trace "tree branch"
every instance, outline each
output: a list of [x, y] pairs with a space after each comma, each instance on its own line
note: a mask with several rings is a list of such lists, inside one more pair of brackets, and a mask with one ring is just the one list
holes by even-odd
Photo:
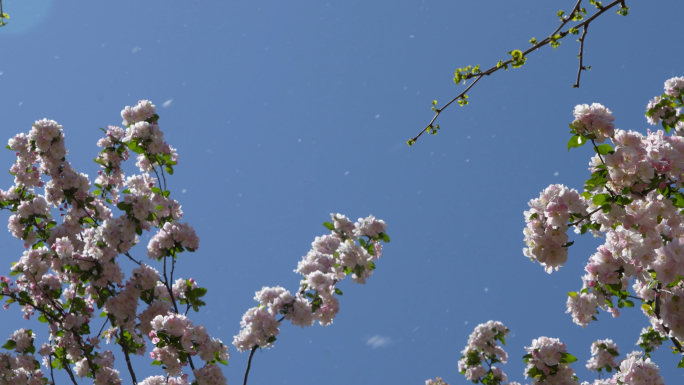
[[249, 372], [250, 371], [252, 358], [254, 354], [258, 347], [258, 345], [255, 345], [251, 350], [250, 355], [248, 360], [248, 364], [246, 370], [244, 378], [243, 385], [247, 385], [247, 383]]
[[134, 385], [138, 385], [137, 381], [130, 359], [129, 354], [128, 347], [125, 342], [123, 336], [123, 332], [120, 328], [119, 331], [120, 336], [119, 343], [119, 344], [122, 348], [124, 354], [128, 369], [132, 379]]
[[[583, 50], [583, 42], [587, 32], [587, 26], [598, 17], [610, 9], [618, 5], [622, 8], [626, 8], [625, 0], [616, 0], [605, 6], [600, 7], [596, 13], [590, 17], [565, 31], [560, 32], [566, 24], [573, 20], [574, 17], [581, 12], [580, 4], [582, 0], [578, 0], [572, 11], [562, 22], [551, 35], [538, 42], [532, 47], [522, 53], [520, 57], [516, 59], [512, 58], [505, 61], [501, 61], [495, 66], [485, 71], [481, 71], [478, 69], [470, 70], [460, 79], [464, 81], [474, 78], [476, 78], [467, 89], [441, 108], [435, 108], [435, 115], [427, 127], [414, 137], [407, 142], [410, 146], [416, 142], [418, 138], [424, 134], [424, 132], [435, 127], [434, 123], [441, 112], [456, 100], [464, 96], [467, 91], [471, 88], [484, 76], [488, 76], [498, 71], [502, 68], [507, 69], [508, 65], [513, 64], [518, 60], [526, 58], [528, 54], [533, 52], [544, 46], [548, 45], [561, 39], [571, 33], [571, 30], [577, 30], [584, 28], [583, 34], [580, 39], [581, 45], [581, 54]], [[580, 72], [582, 69], [582, 54], [580, 57]], [[579, 87], [579, 78], [574, 86]]]
[[573, 88], [579, 88], [580, 84], [580, 81], [581, 71], [586, 70], [586, 67], [583, 66], [583, 59], [584, 43], [586, 35], [587, 35], [588, 25], [584, 25], [583, 31], [582, 35], [579, 40], [580, 42], [579, 63], [579, 66], [577, 75], [577, 79], [575, 85], [573, 85]]

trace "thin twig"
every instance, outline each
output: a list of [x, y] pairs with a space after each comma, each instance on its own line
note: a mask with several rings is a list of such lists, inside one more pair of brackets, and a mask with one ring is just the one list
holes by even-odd
[[107, 317], [100, 330], [96, 337], [97, 338], [99, 338], [104, 328], [108, 322], [109, 321], [109, 317]]
[[435, 110], [435, 115], [431, 121], [428, 126], [421, 131], [416, 137], [412, 138], [414, 142], [428, 129], [433, 127], [433, 124], [439, 115], [439, 113], [450, 105], [455, 101], [465, 96], [466, 92], [468, 92], [485, 74], [479, 76], [462, 92], [447, 103], [441, 108]]
[[580, 84], [580, 80], [581, 72], [586, 69], [583, 65], [583, 55], [585, 38], [587, 33], [588, 27], [588, 25], [584, 25], [583, 31], [582, 35], [579, 40], [580, 42], [579, 62], [579, 66], [577, 75], [577, 79], [575, 85], [572, 86], [575, 88], [579, 88]]
[[[163, 282], [166, 287], [169, 294], [176, 314], [181, 314], [178, 309], [171, 285], [169, 283], [169, 278], [167, 275], [166, 267], [166, 263], [167, 257], [162, 257], [164, 258], [163, 269], [164, 280]], [[193, 370], [195, 369], [194, 364], [190, 355], [187, 356], [191, 369]], [[175, 258], [175, 250], [174, 252], [171, 258]]]
[[67, 362], [65, 357], [63, 363], [63, 364], [72, 381], [72, 382], [74, 385], [78, 385], [75, 378], [73, 374], [70, 366], [68, 360]]
[[[52, 385], [55, 385], [54, 377], [53, 373], [52, 360], [52, 353], [48, 356], [49, 360], [50, 370], [50, 374], [52, 382]], [[1, 1], [0, 3], [1, 5]], [[1, 13], [1, 9], [0, 11]]]
[[601, 207], [599, 207], [581, 218], [577, 221], [569, 224], [567, 225], [568, 227], [577, 225], [586, 219], [591, 218], [589, 217], [603, 208]]
[[250, 355], [248, 360], [248, 364], [246, 370], [244, 378], [243, 385], [246, 385], [247, 383], [249, 372], [250, 371], [252, 358], [254, 354], [258, 347], [258, 345], [255, 345], [251, 350]]
[[139, 265], [143, 264], [141, 263], [143, 262], [138, 261], [132, 257], [128, 251], [123, 254], [126, 255], [130, 260]]
[[123, 332], [120, 328], [119, 332], [120, 332], [119, 344], [122, 348], [124, 354], [128, 369], [132, 379], [134, 385], [137, 385], [137, 380], [130, 360], [128, 348], [123, 338]]

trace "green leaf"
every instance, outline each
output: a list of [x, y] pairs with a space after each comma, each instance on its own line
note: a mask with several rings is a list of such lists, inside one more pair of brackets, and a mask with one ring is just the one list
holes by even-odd
[[379, 236], [380, 234], [384, 242], [389, 243], [390, 241], [390, 237], [385, 233], [380, 233]]
[[43, 314], [38, 317], [38, 320], [43, 323], [47, 323], [48, 321], [47, 317]]
[[9, 340], [1, 347], [8, 350], [9, 350], [13, 349], [16, 345], [16, 342], [13, 340]]
[[173, 167], [169, 165], [168, 164], [165, 168], [167, 172], [169, 175], [173, 175], [174, 171]]
[[610, 204], [605, 204], [601, 206], [603, 213], [609, 213], [611, 211], [612, 207]]
[[568, 292], [567, 295], [574, 298], [577, 297], [577, 293], [575, 292]]
[[132, 151], [139, 154], [144, 153], [144, 149], [134, 142], [131, 142], [127, 144], [128, 148]]
[[678, 368], [684, 368], [684, 358], [682, 358], [682, 359], [679, 363], [677, 367]]
[[609, 152], [614, 151], [611, 145], [609, 144], [604, 144], [597, 146], [597, 148], [596, 149], [599, 154], [604, 155], [608, 154]]
[[151, 191], [154, 193], [159, 194], [163, 191], [160, 188], [156, 187], [151, 187]]
[[329, 230], [332, 231], [334, 230], [334, 225], [328, 222], [324, 222], [323, 225], [325, 227]]
[[194, 297], [197, 298], [203, 297], [207, 292], [207, 290], [208, 289], [199, 287], [192, 290], [192, 292]]
[[163, 205], [159, 205], [154, 208], [159, 211], [164, 209], [164, 206]]
[[630, 308], [634, 307], [634, 302], [630, 300], [626, 300], [624, 303], [625, 303], [625, 306]]
[[579, 135], [574, 135], [568, 142], [567, 147], [568, 145], [568, 152], [571, 148], [575, 148], [580, 147], [587, 143], [586, 139]]
[[599, 205], [603, 204], [603, 202], [611, 196], [608, 194], [597, 194], [592, 197], [592, 201], [595, 205], [599, 206]]
[[574, 356], [568, 353], [562, 353], [562, 355], [561, 362], [568, 363], [572, 363], [577, 361], [578, 359]]
[[342, 291], [340, 289], [336, 288], [335, 291], [335, 293], [339, 295], [343, 295]]

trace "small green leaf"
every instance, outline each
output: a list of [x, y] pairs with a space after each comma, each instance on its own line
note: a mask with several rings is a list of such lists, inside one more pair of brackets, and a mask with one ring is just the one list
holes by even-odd
[[43, 314], [38, 317], [38, 320], [43, 323], [47, 323], [48, 321], [47, 317]]
[[1, 347], [8, 350], [9, 350], [13, 349], [16, 345], [16, 342], [13, 340], [9, 340]]
[[325, 227], [329, 230], [332, 231], [334, 230], [334, 225], [328, 222], [324, 222], [323, 225]]
[[596, 149], [599, 154], [604, 155], [608, 154], [609, 152], [614, 151], [611, 145], [609, 144], [604, 144], [597, 146], [597, 148]]
[[568, 292], [567, 295], [574, 298], [577, 297], [577, 293], [575, 292]]
[[128, 148], [132, 151], [139, 154], [144, 153], [144, 149], [142, 147], [138, 146], [138, 144], [134, 142], [131, 142], [127, 144]]
[[173, 175], [174, 171], [173, 167], [169, 165], [168, 164], [165, 168], [167, 172], [169, 175]]
[[586, 139], [579, 135], [575, 135], [569, 139], [567, 146], [568, 146], [568, 151], [572, 148], [577, 148], [583, 146], [587, 141]]
[[610, 195], [608, 194], [597, 194], [592, 197], [592, 201], [596, 206], [603, 204], [608, 197], [609, 199]]
[[578, 359], [574, 356], [568, 353], [562, 353], [562, 357], [561, 362], [568, 363], [572, 363], [577, 361]]

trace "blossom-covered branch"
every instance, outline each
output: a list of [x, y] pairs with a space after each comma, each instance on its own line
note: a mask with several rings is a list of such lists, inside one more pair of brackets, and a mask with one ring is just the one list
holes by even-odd
[[[539, 197], [529, 202], [530, 210], [525, 212], [526, 227], [524, 231], [527, 246], [523, 251], [525, 256], [541, 264], [548, 273], [559, 269], [567, 260], [569, 246], [567, 231], [572, 225], [579, 234], [590, 232], [597, 237], [605, 237], [605, 242], [589, 259], [581, 291], [568, 293], [567, 306], [574, 322], [584, 327], [596, 319], [599, 307], [616, 317], [621, 314], [619, 309], [635, 307], [633, 299], [641, 300], [641, 308], [653, 327], [641, 335], [646, 355], [668, 337], [678, 352], [684, 355], [684, 308], [679, 303], [684, 295], [684, 145], [684, 115], [679, 113], [684, 104], [684, 76], [665, 81], [665, 92], [648, 103], [646, 116], [649, 123], [661, 125], [664, 130], [648, 131], [647, 135], [615, 128], [614, 117], [609, 109], [597, 103], [575, 107], [568, 150], [591, 142], [595, 154], [589, 163], [591, 174], [581, 194], [562, 185], [550, 185]], [[630, 281], [635, 296], [629, 291]], [[613, 145], [603, 143], [610, 138]], [[679, 364], [684, 367], [684, 358]]]
[[[349, 275], [355, 283], [364, 284], [376, 268], [375, 263], [382, 255], [383, 242], [389, 242], [390, 238], [386, 233], [386, 223], [372, 216], [361, 218], [354, 224], [346, 216], [339, 214], [331, 214], [331, 221], [323, 224], [331, 233], [315, 238], [310, 251], [303, 258], [294, 271], [303, 276], [299, 289], [295, 295], [281, 287], [264, 287], [256, 293], [255, 298], [259, 305], [248, 310], [243, 316], [240, 333], [234, 337], [233, 343], [239, 351], [251, 351], [244, 379], [246, 385], [255, 349], [272, 347], [280, 331], [279, 327], [284, 318], [290, 321], [296, 326], [305, 327], [312, 326], [317, 320], [321, 326], [331, 325], [339, 310], [339, 302], [335, 295], [340, 296], [343, 292], [335, 286]], [[278, 314], [283, 315], [279, 320], [275, 319]]]

